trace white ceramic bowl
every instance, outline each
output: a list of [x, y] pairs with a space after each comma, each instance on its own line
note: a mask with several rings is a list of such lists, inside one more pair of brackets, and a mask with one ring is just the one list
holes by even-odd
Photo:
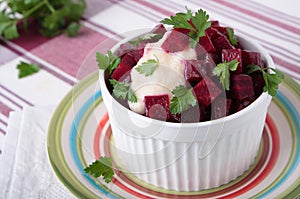
[[[237, 113], [215, 120], [197, 123], [173, 123], [156, 120], [135, 113], [124, 107], [115, 100], [110, 93], [106, 85], [103, 71], [100, 71], [99, 76], [100, 83], [104, 102], [108, 111], [115, 145], [117, 154], [121, 162], [120, 166], [140, 179], [152, 185], [163, 188], [180, 191], [197, 191], [217, 187], [233, 180], [245, 172], [252, 165], [258, 152], [268, 108], [272, 97], [265, 92], [250, 105]], [[274, 63], [269, 55], [260, 45], [253, 41], [242, 36], [237, 36], [245, 49], [260, 52], [263, 59], [269, 67], [274, 67]], [[115, 51], [120, 45], [116, 45], [111, 51]]]

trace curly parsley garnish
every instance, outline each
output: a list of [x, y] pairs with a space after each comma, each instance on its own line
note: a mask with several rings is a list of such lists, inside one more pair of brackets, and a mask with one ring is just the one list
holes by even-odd
[[96, 59], [98, 63], [98, 67], [101, 69], [106, 70], [111, 74], [114, 69], [118, 66], [121, 60], [120, 58], [114, 55], [113, 54], [110, 50], [109, 52], [108, 50], [107, 55], [105, 55], [99, 52], [96, 53]]
[[228, 91], [230, 86], [230, 71], [236, 71], [239, 63], [235, 58], [234, 60], [233, 60], [229, 62], [219, 63], [213, 70], [213, 74], [219, 77], [220, 79], [221, 84], [223, 85], [224, 89]]
[[[263, 78], [265, 82], [265, 86], [263, 87], [263, 91], [266, 92], [268, 92], [271, 96], [275, 96], [277, 92], [278, 88], [278, 86], [282, 81], [284, 78], [284, 74], [279, 71], [275, 69], [270, 67], [262, 68], [259, 66], [252, 64], [251, 64], [247, 66], [247, 74], [250, 74], [256, 71], [261, 71], [262, 73]], [[271, 74], [267, 71], [270, 70], [274, 72], [274, 73]]]
[[83, 170], [86, 172], [86, 173], [96, 178], [100, 177], [101, 175], [105, 182], [107, 183], [111, 182], [113, 177], [114, 173], [112, 166], [112, 159], [108, 157], [100, 157], [99, 159], [95, 161]]
[[140, 73], [143, 74], [145, 74], [146, 77], [152, 75], [158, 64], [158, 61], [155, 59], [150, 59], [146, 62], [141, 63], [143, 64], [137, 66], [135, 69], [136, 70]]
[[170, 110], [172, 114], [182, 113], [182, 112], [186, 110], [191, 106], [193, 107], [197, 105], [197, 100], [194, 95], [193, 92], [193, 88], [189, 88], [189, 89], [182, 85], [175, 87], [172, 92], [173, 96], [174, 95], [172, 99], [171, 98]]
[[192, 13], [192, 11], [188, 9], [187, 8], [187, 13], [178, 13], [174, 16], [169, 17], [171, 18], [166, 18], [161, 21], [161, 23], [169, 25], [173, 25], [173, 28], [183, 28], [189, 30], [190, 30], [189, 35], [191, 39], [190, 41], [191, 43], [191, 47], [194, 48], [199, 41], [199, 37], [205, 36], [205, 30], [211, 26], [211, 22], [209, 20], [208, 22], [209, 16], [205, 11], [201, 9], [196, 12], [197, 13]]
[[124, 100], [125, 100], [127, 96], [130, 102], [137, 102], [137, 98], [133, 90], [131, 89], [130, 84], [122, 82], [120, 82], [114, 79], [111, 79], [109, 80], [113, 87], [113, 94], [116, 98], [120, 98]]

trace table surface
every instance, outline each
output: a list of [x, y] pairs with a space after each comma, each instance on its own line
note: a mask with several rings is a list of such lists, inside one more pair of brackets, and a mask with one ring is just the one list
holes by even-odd
[[[79, 35], [73, 39], [62, 35], [52, 38], [42, 37], [34, 28], [27, 32], [21, 32], [21, 37], [10, 42], [0, 37], [0, 155], [4, 144], [10, 111], [21, 110], [26, 106], [49, 105], [58, 104], [68, 91], [80, 80], [98, 68], [94, 56], [95, 51], [106, 52], [114, 43], [119, 41], [130, 31], [154, 27], [162, 19], [179, 11], [184, 11], [186, 6], [194, 11], [200, 8], [206, 9], [212, 19], [217, 19], [224, 25], [232, 27], [239, 33], [258, 41], [271, 55], [277, 67], [295, 80], [300, 82], [300, 17], [299, 10], [300, 4], [298, 0], [277, 1], [271, 0], [262, 1], [256, 0], [245, 1], [241, 0], [232, 1], [228, 0], [216, 1], [208, 0], [196, 1], [198, 0], [180, 1], [170, 0], [166, 1], [160, 0], [148, 1], [140, 0], [87, 0], [87, 9], [81, 21], [82, 27]], [[41, 68], [40, 73], [19, 80], [16, 67], [20, 61], [40, 64]]]

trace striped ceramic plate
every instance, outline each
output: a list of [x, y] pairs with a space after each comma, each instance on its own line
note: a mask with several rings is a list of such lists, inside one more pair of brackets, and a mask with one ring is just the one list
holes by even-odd
[[296, 198], [300, 192], [300, 86], [290, 78], [286, 78], [280, 88], [280, 92], [274, 97], [269, 110], [264, 131], [260, 150], [256, 160], [249, 170], [237, 179], [227, 184], [217, 188], [195, 192], [179, 192], [163, 189], [146, 184], [129, 173], [125, 173], [117, 170], [112, 182], [107, 184], [100, 179], [95, 179], [86, 174], [83, 169], [90, 163], [101, 156], [111, 156], [116, 163], [117, 159], [114, 154], [114, 148], [108, 116], [104, 105], [102, 102], [101, 91], [98, 84], [98, 73], [95, 72], [76, 85], [60, 104], [54, 114], [49, 128], [48, 137], [48, 154], [53, 169], [63, 184], [76, 196], [82, 198], [200, 198], [247, 198], [251, 197], [256, 198]]

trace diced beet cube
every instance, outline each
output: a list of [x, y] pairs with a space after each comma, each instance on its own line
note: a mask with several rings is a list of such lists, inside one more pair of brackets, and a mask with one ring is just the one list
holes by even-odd
[[233, 112], [234, 113], [235, 113], [243, 109], [248, 106], [257, 98], [254, 97], [250, 97], [252, 98], [246, 98], [242, 100], [236, 100], [232, 106]]
[[235, 99], [240, 100], [247, 98], [253, 97], [255, 95], [254, 91], [253, 84], [251, 76], [244, 74], [240, 74], [236, 75], [231, 75], [230, 86], [229, 94], [231, 98]]
[[133, 58], [136, 63], [138, 62], [143, 55], [144, 51], [144, 49], [142, 48], [134, 50], [133, 50], [127, 53], [129, 55]]
[[239, 62], [239, 64], [236, 71], [235, 70], [234, 74], [239, 74], [243, 72], [242, 63], [242, 50], [240, 49], [223, 49], [222, 52], [222, 62], [229, 62], [235, 59]]
[[187, 110], [183, 111], [180, 115], [180, 122], [188, 123], [195, 122], [199, 122], [200, 120], [201, 112], [199, 111], [201, 111], [199, 107], [200, 106], [194, 106], [196, 107], [192, 107]]
[[215, 49], [219, 52], [221, 52], [223, 48], [224, 49], [235, 49], [235, 48], [231, 43], [228, 38], [224, 35], [219, 33], [217, 37], [213, 38], [212, 37], [212, 42], [214, 45]]
[[116, 50], [115, 54], [117, 55], [115, 56], [121, 57], [128, 53], [129, 52], [136, 49], [136, 47], [131, 44], [127, 42], [128, 43], [124, 43], [120, 45], [120, 47]]
[[217, 37], [219, 33], [218, 30], [211, 26], [205, 30], [205, 35], [209, 37], [211, 40]]
[[125, 65], [131, 67], [131, 68], [137, 64], [135, 63], [137, 63], [131, 55], [127, 54], [125, 55], [121, 58], [120, 65]]
[[210, 57], [213, 59], [214, 63], [221, 63], [222, 61], [222, 57], [220, 53], [210, 53]]
[[185, 63], [185, 76], [186, 80], [191, 82], [192, 81], [194, 82], [202, 80], [203, 77], [211, 77], [213, 69], [215, 66], [214, 62], [213, 62], [209, 59], [205, 59], [201, 60], [186, 60]]
[[198, 81], [202, 80], [202, 75], [201, 75], [199, 70], [198, 67], [194, 66], [197, 64], [193, 62], [199, 61], [197, 60], [191, 60], [189, 61], [185, 61], [185, 65], [184, 72], [185, 80], [191, 83], [192, 82], [200, 82]]
[[227, 29], [227, 27], [218, 26], [214, 26], [214, 28], [218, 30], [221, 34], [226, 35], [226, 38], [228, 36]]
[[265, 67], [263, 65], [262, 59], [261, 61], [261, 56], [259, 52], [254, 52], [246, 50], [243, 50], [242, 53], [243, 67], [245, 71], [246, 69], [246, 67], [250, 64], [252, 64], [260, 66], [261, 68]]
[[232, 100], [228, 98], [227, 99], [223, 97], [219, 97], [213, 101], [212, 106], [212, 113], [213, 119], [216, 119], [224, 117], [229, 115], [230, 111], [230, 107], [231, 107]]
[[200, 45], [209, 53], [215, 53], [216, 51], [216, 50], [212, 42], [208, 36], [202, 36], [204, 37], [200, 37], [199, 42]]
[[174, 53], [174, 52], [183, 51], [189, 43], [189, 36], [180, 32], [173, 30], [168, 36], [161, 46], [165, 51], [169, 52]]
[[259, 71], [255, 72], [254, 72], [249, 75], [252, 77], [252, 78], [255, 95], [258, 96], [256, 97], [260, 96], [263, 91], [263, 87], [265, 86], [265, 82], [263, 78], [262, 73]]
[[167, 31], [163, 24], [159, 24], [155, 26], [151, 32], [151, 33], [156, 34], [163, 34], [161, 35], [165, 34], [166, 30]]
[[171, 118], [170, 107], [170, 102], [169, 95], [167, 94], [162, 94], [164, 95], [146, 96], [145, 95], [144, 100], [145, 106], [146, 116], [151, 118], [160, 120], [165, 121], [169, 120]]
[[136, 65], [136, 61], [130, 55], [126, 54], [122, 57], [120, 64], [117, 67], [113, 72], [111, 76], [112, 78], [118, 81], [124, 81], [127, 77], [128, 79], [129, 72], [132, 68], [132, 67]]
[[209, 21], [211, 22], [211, 26], [219, 26], [219, 21], [215, 20], [211, 20], [213, 21]]
[[222, 93], [222, 91], [210, 78], [206, 77], [205, 77], [193, 88], [194, 90], [194, 92], [199, 103], [205, 105], [203, 106], [207, 106], [210, 105], [212, 101]]

